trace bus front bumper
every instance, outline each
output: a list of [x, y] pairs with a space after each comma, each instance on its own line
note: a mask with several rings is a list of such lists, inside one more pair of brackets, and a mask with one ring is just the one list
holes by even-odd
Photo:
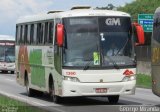
[[[64, 97], [79, 96], [102, 96], [119, 95], [127, 95], [134, 94], [135, 92], [136, 80], [132, 80], [134, 81], [122, 82], [105, 83], [82, 83], [67, 81], [63, 81], [62, 88], [62, 95], [60, 96]], [[108, 91], [104, 92], [99, 92], [97, 93], [96, 89], [104, 89], [104, 88]]]

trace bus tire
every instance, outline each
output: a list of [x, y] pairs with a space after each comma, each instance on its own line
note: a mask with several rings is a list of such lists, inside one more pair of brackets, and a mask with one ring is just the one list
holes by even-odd
[[51, 95], [52, 99], [53, 102], [59, 104], [57, 103], [61, 103], [61, 97], [60, 97], [56, 95], [55, 94], [54, 83], [52, 83], [52, 91]]
[[29, 81], [27, 76], [26, 75], [25, 84], [26, 88], [27, 96], [31, 97], [34, 96], [34, 90], [30, 88], [29, 87]]
[[109, 103], [113, 104], [117, 104], [119, 100], [119, 95], [115, 95], [111, 96], [108, 96], [108, 99]]

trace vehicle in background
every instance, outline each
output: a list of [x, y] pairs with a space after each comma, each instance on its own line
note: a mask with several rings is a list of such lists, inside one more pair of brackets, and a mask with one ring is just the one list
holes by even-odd
[[0, 35], [0, 71], [2, 71], [2, 73], [3, 73], [10, 71], [13, 75], [15, 71], [15, 38], [11, 36], [5, 35]]
[[154, 15], [153, 30], [151, 41], [151, 68], [152, 84], [152, 89], [153, 93], [159, 96], [160, 96], [160, 7], [158, 8], [157, 8]]
[[[135, 45], [135, 38], [140, 41], [137, 45], [144, 43], [144, 33], [142, 27], [140, 25], [131, 23], [131, 18], [129, 14], [123, 12], [107, 10], [95, 10], [88, 7], [75, 7], [68, 11], [63, 12], [57, 11], [52, 11], [47, 14], [23, 17], [18, 20], [16, 26], [16, 68], [17, 82], [26, 87], [28, 96], [33, 96], [36, 90], [46, 92], [52, 96], [54, 102], [58, 103], [63, 97], [90, 96], [107, 96], [110, 103], [117, 103], [119, 99], [119, 95], [127, 95], [135, 93], [136, 75], [136, 63], [134, 47]], [[117, 50], [113, 55], [107, 55], [107, 54], [113, 43]], [[132, 24], [135, 29], [135, 34], [133, 33]]]

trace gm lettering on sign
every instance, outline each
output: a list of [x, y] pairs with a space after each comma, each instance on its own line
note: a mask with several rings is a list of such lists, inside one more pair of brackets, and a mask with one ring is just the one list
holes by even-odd
[[105, 22], [107, 24], [105, 25], [112, 26], [120, 26], [121, 25], [120, 18], [107, 18]]

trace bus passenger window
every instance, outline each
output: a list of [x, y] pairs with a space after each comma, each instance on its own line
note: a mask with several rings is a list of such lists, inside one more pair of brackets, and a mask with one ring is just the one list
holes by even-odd
[[20, 31], [21, 27], [19, 26], [17, 26], [16, 31], [16, 43], [19, 44], [20, 40]]
[[27, 36], [27, 44], [30, 44], [30, 33], [31, 25], [28, 25], [28, 29]]
[[34, 42], [34, 24], [31, 24], [30, 33], [30, 44], [33, 44]]
[[48, 43], [53, 43], [53, 29], [54, 31], [53, 25], [54, 27], [53, 22], [50, 22], [49, 25], [49, 34]]
[[16, 26], [16, 45], [18, 43], [17, 39], [18, 35], [18, 26]]
[[40, 44], [41, 33], [40, 35], [41, 31], [41, 23], [38, 23], [37, 30], [37, 39], [36, 43], [39, 44]]
[[41, 24], [40, 35], [40, 39], [39, 43], [42, 44], [43, 44], [44, 38], [44, 23]]
[[22, 29], [22, 35], [21, 40], [22, 38], [21, 43], [22, 44], [24, 44], [24, 38], [25, 30], [25, 26], [23, 24]]
[[21, 24], [20, 29], [20, 35], [19, 42], [21, 45], [22, 41], [22, 36], [23, 30], [23, 26]]
[[48, 42], [48, 22], [45, 23], [44, 36], [44, 44], [47, 44]]
[[28, 25], [25, 25], [24, 32], [24, 44], [27, 44], [27, 37], [28, 29]]
[[37, 37], [37, 24], [34, 24], [34, 34], [33, 38], [34, 36], [33, 40], [33, 44], [37, 44], [37, 40], [38, 42]]

